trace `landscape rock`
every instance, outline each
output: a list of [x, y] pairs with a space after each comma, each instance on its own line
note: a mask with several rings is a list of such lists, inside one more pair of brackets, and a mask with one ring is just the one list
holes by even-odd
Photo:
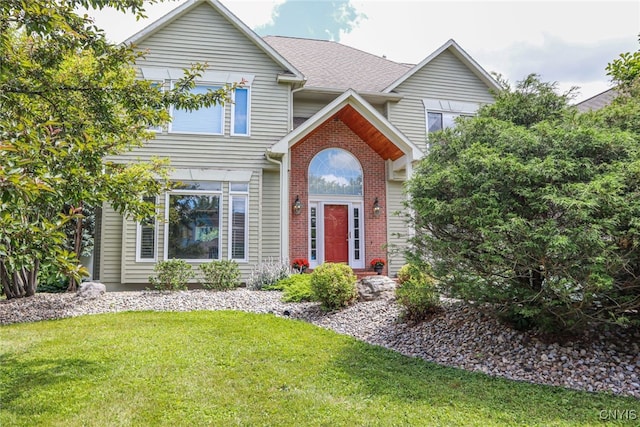
[[396, 283], [388, 277], [383, 275], [375, 275], [362, 278], [357, 285], [358, 294], [361, 301], [371, 301], [381, 299], [389, 299], [394, 298], [395, 294]]
[[101, 297], [106, 291], [106, 287], [104, 284], [97, 282], [85, 282], [80, 285], [77, 291], [76, 296], [81, 298], [88, 299], [93, 299]]
[[71, 293], [38, 293], [32, 297], [10, 300], [0, 300], [0, 325], [123, 311], [150, 311], [235, 310], [258, 313], [270, 313], [286, 318], [303, 320], [324, 328], [354, 337], [365, 342], [391, 349], [407, 356], [420, 358], [443, 365], [515, 380], [597, 392], [606, 392], [640, 398], [640, 356], [633, 345], [640, 338], [634, 330], [618, 330], [617, 335], [601, 336], [595, 331], [586, 331], [584, 335], [565, 343], [546, 342], [535, 334], [510, 329], [485, 312], [480, 307], [442, 298], [442, 310], [427, 321], [419, 323], [407, 323], [402, 320], [400, 307], [394, 300], [384, 299], [356, 303], [344, 309], [330, 312], [323, 311], [318, 303], [282, 303], [282, 291], [254, 291], [242, 288], [236, 290], [223, 292], [196, 290], [180, 292], [146, 291], [108, 292], [90, 302]]

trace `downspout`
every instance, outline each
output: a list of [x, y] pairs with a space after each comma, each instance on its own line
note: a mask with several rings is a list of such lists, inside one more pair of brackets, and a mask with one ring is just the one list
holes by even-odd
[[279, 166], [280, 170], [280, 248], [281, 246], [280, 255], [281, 260], [285, 260], [289, 258], [289, 232], [288, 181], [288, 167], [287, 169], [288, 159], [287, 154], [283, 154], [283, 158], [279, 160], [271, 157], [271, 151], [266, 151], [265, 156], [268, 161]]

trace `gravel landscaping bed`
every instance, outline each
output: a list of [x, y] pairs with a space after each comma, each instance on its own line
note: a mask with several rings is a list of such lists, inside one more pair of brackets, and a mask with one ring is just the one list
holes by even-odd
[[563, 344], [542, 342], [534, 335], [509, 329], [475, 307], [459, 302], [445, 302], [443, 311], [429, 321], [414, 325], [399, 321], [399, 307], [391, 300], [360, 302], [339, 312], [323, 313], [317, 303], [282, 303], [280, 292], [239, 290], [219, 292], [200, 290], [174, 292], [142, 291], [138, 292], [109, 292], [96, 299], [83, 299], [71, 294], [38, 294], [30, 298], [0, 302], [0, 324], [18, 323], [102, 313], [139, 310], [165, 311], [218, 310], [228, 309], [259, 313], [268, 313], [302, 320], [388, 348], [409, 356], [419, 357], [440, 364], [512, 379], [589, 391], [603, 391], [640, 398], [640, 336], [638, 332], [593, 333], [586, 338]]

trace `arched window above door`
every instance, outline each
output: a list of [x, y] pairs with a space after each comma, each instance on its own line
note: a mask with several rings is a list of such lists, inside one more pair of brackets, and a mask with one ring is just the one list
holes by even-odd
[[322, 151], [313, 158], [309, 166], [309, 195], [338, 195], [361, 196], [363, 193], [363, 177], [362, 168], [358, 160], [352, 154], [345, 150], [337, 148], [330, 148]]

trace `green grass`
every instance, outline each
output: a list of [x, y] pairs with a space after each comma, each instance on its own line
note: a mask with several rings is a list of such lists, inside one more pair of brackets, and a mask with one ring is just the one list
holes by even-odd
[[602, 425], [600, 411], [624, 411], [640, 415], [640, 400], [592, 394], [510, 381], [439, 366], [366, 344], [302, 322], [262, 315], [232, 312], [151, 313], [152, 312], [101, 315], [0, 327], [0, 426], [63, 426], [156, 425], [179, 426], [204, 425], [288, 426], [495, 425]]

